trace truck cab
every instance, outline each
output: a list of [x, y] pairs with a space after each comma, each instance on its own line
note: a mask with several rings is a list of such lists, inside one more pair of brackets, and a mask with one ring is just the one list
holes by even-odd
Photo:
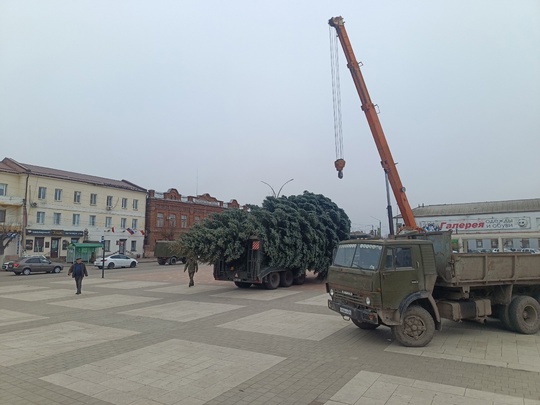
[[[330, 267], [327, 280], [327, 291], [330, 295], [328, 307], [345, 318], [349, 318], [361, 329], [374, 329], [382, 324], [390, 327], [402, 324], [402, 319], [406, 310], [412, 306], [418, 306], [427, 312], [431, 321], [436, 320], [436, 329], [440, 328], [440, 319], [432, 293], [437, 276], [433, 246], [431, 240], [402, 239], [398, 240], [353, 240], [339, 243], [333, 263]], [[413, 329], [424, 329], [423, 323], [429, 320], [416, 319], [417, 325], [413, 325]], [[424, 339], [423, 335], [417, 338]]]

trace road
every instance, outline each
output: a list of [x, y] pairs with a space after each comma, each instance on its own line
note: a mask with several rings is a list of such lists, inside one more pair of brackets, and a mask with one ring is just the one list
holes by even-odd
[[394, 343], [389, 328], [381, 327], [374, 331], [361, 330], [327, 309], [325, 286], [310, 276], [304, 285], [270, 291], [256, 288], [238, 289], [233, 284], [213, 280], [210, 267], [202, 264], [195, 278], [195, 286], [190, 288], [182, 265], [164, 266], [145, 261], [134, 269], [107, 269], [103, 279], [101, 270], [91, 268], [89, 277], [84, 279], [82, 295], [75, 295], [75, 283], [66, 273], [18, 276], [5, 272], [0, 272], [0, 405], [56, 404], [129, 405], [270, 404], [325, 405], [364, 404], [376, 405], [425, 404], [493, 405], [498, 404], [540, 405], [540, 334], [527, 336], [505, 331], [495, 319], [487, 324], [446, 322], [427, 348], [405, 348]]

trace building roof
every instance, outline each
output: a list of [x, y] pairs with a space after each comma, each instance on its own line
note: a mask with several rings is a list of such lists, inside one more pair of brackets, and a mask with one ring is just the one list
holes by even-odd
[[481, 202], [466, 203], [448, 204], [421, 206], [417, 207], [412, 210], [415, 217], [430, 217], [439, 216], [462, 215], [488, 214], [501, 213], [515, 213], [540, 211], [540, 198], [536, 199], [513, 200], [503, 201]]
[[61, 170], [33, 165], [18, 162], [10, 158], [5, 157], [0, 163], [0, 172], [7, 172], [15, 174], [23, 174], [28, 173], [37, 176], [67, 180], [101, 186], [124, 189], [132, 191], [146, 192], [147, 190], [126, 180], [117, 180], [100, 177]]

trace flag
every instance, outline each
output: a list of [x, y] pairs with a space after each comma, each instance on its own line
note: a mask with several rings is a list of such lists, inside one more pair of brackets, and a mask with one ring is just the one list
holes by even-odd
[[252, 250], [259, 250], [260, 248], [260, 241], [257, 240], [252, 242]]
[[114, 227], [112, 227], [111, 230], [113, 233], [115, 232]]
[[140, 230], [140, 232], [144, 237], [145, 234], [143, 230]]
[[125, 229], [132, 235], [134, 234], [134, 231], [130, 228]]

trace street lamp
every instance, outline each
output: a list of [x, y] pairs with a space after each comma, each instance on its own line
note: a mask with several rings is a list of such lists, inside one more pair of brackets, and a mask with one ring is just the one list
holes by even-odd
[[372, 216], [369, 216], [372, 218], [378, 221], [379, 223], [378, 232], [378, 236], [381, 237], [382, 235], [382, 227], [381, 220]]
[[280, 188], [277, 193], [277, 195], [273, 187], [269, 184], [267, 182], [261, 181], [263, 183], [270, 187], [271, 191], [272, 189], [273, 197], [278, 198], [281, 192], [281, 191], [285, 185], [294, 180], [295, 179], [291, 179], [287, 181], [280, 187]]
[[105, 237], [103, 236], [101, 237], [102, 249], [102, 278], [104, 278], [105, 260]]

